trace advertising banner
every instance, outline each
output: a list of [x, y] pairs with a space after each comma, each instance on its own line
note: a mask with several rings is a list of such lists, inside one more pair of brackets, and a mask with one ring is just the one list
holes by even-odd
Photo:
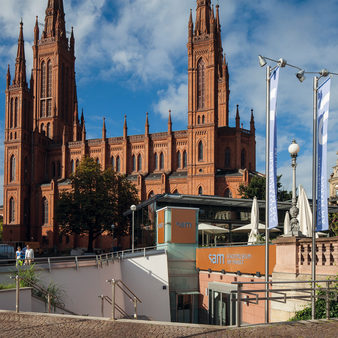
[[196, 243], [196, 214], [197, 210], [193, 209], [175, 209], [173, 208], [171, 212], [171, 243], [191, 244]]

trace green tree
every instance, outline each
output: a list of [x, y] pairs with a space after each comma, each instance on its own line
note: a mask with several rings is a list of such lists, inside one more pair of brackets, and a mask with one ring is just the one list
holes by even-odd
[[88, 250], [90, 253], [93, 249], [93, 241], [104, 232], [112, 232], [112, 224], [115, 224], [114, 235], [119, 237], [126, 232], [125, 220], [122, 214], [133, 204], [138, 204], [137, 190], [134, 185], [124, 176], [118, 175], [111, 169], [102, 171], [99, 164], [89, 157], [85, 157], [81, 162], [75, 173], [71, 177], [72, 191], [61, 194], [56, 206], [56, 221], [61, 227], [61, 234], [84, 234], [88, 235]]
[[332, 213], [330, 214], [329, 215], [329, 229], [331, 233], [335, 236], [338, 236], [338, 213]]
[[[242, 184], [239, 187], [238, 191], [242, 198], [247, 199], [252, 199], [256, 196], [258, 200], [265, 200], [266, 181], [265, 177], [261, 176], [254, 176], [248, 185]], [[280, 181], [282, 176], [280, 174], [277, 178], [277, 200], [282, 201], [290, 200], [292, 197], [292, 193], [286, 190], [282, 189], [282, 185]]]

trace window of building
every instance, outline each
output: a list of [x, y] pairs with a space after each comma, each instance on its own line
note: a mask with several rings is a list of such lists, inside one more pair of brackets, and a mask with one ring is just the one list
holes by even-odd
[[198, 161], [203, 161], [203, 144], [201, 140], [198, 144]]
[[116, 158], [116, 172], [120, 172], [120, 158], [118, 155]]
[[198, 116], [198, 124], [200, 124], [200, 116]]
[[244, 169], [246, 164], [246, 153], [244, 149], [242, 149], [241, 156], [241, 168]]
[[111, 164], [113, 171], [115, 168], [115, 160], [113, 155], [111, 158]]
[[183, 154], [183, 168], [186, 168], [187, 166], [187, 153], [184, 149]]
[[14, 119], [14, 128], [18, 127], [17, 126], [18, 110], [18, 98], [15, 98], [15, 104]]
[[10, 223], [14, 223], [15, 221], [15, 202], [13, 197], [11, 197], [9, 201], [9, 221]]
[[44, 134], [44, 125], [42, 122], [40, 129], [41, 127], [41, 133]]
[[79, 159], [77, 159], [76, 162], [76, 170], [79, 166]]
[[12, 155], [10, 159], [10, 182], [11, 182], [15, 181], [16, 171], [16, 160], [14, 155]]
[[50, 137], [50, 123], [47, 123], [46, 128], [46, 135], [49, 139]]
[[151, 190], [148, 194], [148, 199], [152, 197], [153, 195], [154, 197], [154, 192]]
[[61, 177], [61, 165], [59, 160], [57, 163], [57, 176], [60, 177]]
[[198, 194], [201, 195], [203, 194], [203, 190], [201, 186], [198, 188]]
[[46, 99], [45, 101], [46, 95], [46, 76], [47, 78], [46, 70], [46, 66], [45, 62], [42, 62], [41, 67], [41, 102], [40, 113], [40, 117], [45, 117], [46, 115]]
[[136, 160], [135, 155], [132, 155], [132, 170], [133, 172], [136, 171]]
[[96, 159], [96, 163], [99, 164], [100, 164], [100, 161], [98, 157]]
[[71, 160], [71, 172], [74, 173], [75, 171], [74, 160]]
[[181, 153], [179, 150], [177, 153], [177, 167], [180, 168], [181, 168]]
[[9, 123], [9, 127], [12, 128], [13, 126], [13, 97], [11, 100], [10, 106], [10, 110]]
[[205, 116], [203, 114], [202, 119], [202, 124], [206, 123], [205, 122]]
[[42, 200], [42, 224], [44, 225], [48, 224], [48, 200], [44, 197]]
[[137, 158], [138, 166], [138, 171], [141, 171], [142, 169], [142, 157], [140, 153]]
[[198, 61], [197, 70], [197, 105], [198, 109], [200, 109], [204, 108], [205, 102], [205, 65], [203, 59], [201, 59]]
[[48, 61], [47, 68], [47, 101], [46, 105], [47, 110], [46, 114], [48, 117], [51, 116], [52, 110], [52, 102], [51, 98], [52, 94], [52, 66], [51, 61]]
[[231, 156], [230, 149], [228, 146], [225, 151], [225, 167], [228, 168], [230, 167], [230, 161], [231, 157], [229, 156]]
[[158, 156], [156, 152], [154, 155], [154, 166], [155, 170], [158, 170]]
[[160, 170], [163, 170], [164, 168], [164, 156], [162, 152], [161, 151], [160, 158]]

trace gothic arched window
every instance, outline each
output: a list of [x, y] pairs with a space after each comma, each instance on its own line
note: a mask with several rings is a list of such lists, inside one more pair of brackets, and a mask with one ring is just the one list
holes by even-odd
[[198, 194], [201, 195], [203, 194], [203, 190], [201, 186], [198, 188]]
[[132, 171], [136, 171], [136, 160], [135, 155], [132, 155]]
[[13, 98], [11, 99], [10, 110], [10, 118], [9, 125], [10, 123], [10, 128], [13, 128], [13, 108], [14, 110], [13, 103]]
[[77, 159], [76, 162], [76, 170], [79, 166], [79, 159]]
[[46, 128], [46, 135], [49, 139], [50, 137], [50, 123], [47, 123]]
[[14, 223], [15, 221], [15, 202], [13, 197], [11, 197], [9, 203], [9, 221], [10, 223]]
[[115, 168], [115, 160], [113, 155], [111, 158], [111, 164], [113, 171]]
[[198, 122], [196, 123], [200, 124], [200, 116], [198, 116]]
[[49, 220], [48, 213], [48, 200], [44, 197], [42, 200], [42, 223], [43, 225], [48, 224], [48, 218]]
[[242, 149], [241, 156], [241, 168], [243, 169], [245, 168], [246, 158], [246, 153], [244, 149]]
[[137, 166], [138, 166], [137, 170], [140, 171], [142, 170], [142, 157], [140, 153], [137, 158]]
[[231, 156], [230, 149], [228, 146], [225, 151], [225, 166], [226, 168], [230, 167], [230, 162]]
[[16, 160], [14, 155], [12, 155], [10, 159], [10, 182], [11, 182], [15, 181], [16, 171]]
[[158, 168], [158, 156], [156, 152], [154, 155], [154, 167], [156, 171]]
[[71, 172], [74, 173], [75, 171], [74, 160], [71, 160]]
[[18, 110], [18, 98], [15, 98], [15, 103], [14, 118], [14, 128], [18, 127], [17, 126]]
[[181, 168], [181, 153], [179, 150], [177, 153], [177, 167], [180, 168]]
[[187, 166], [187, 153], [184, 149], [183, 154], [183, 168], [186, 168]]
[[47, 78], [46, 70], [46, 66], [45, 62], [42, 62], [41, 67], [41, 102], [40, 113], [40, 117], [45, 117], [46, 115], [46, 99], [45, 101], [46, 95], [46, 76]]
[[148, 199], [150, 199], [153, 195], [154, 197], [154, 193], [152, 189], [148, 194]]
[[164, 156], [162, 152], [161, 151], [160, 158], [160, 170], [164, 169]]
[[197, 70], [197, 108], [199, 109], [204, 108], [205, 102], [205, 65], [203, 59], [201, 59], [198, 61]]
[[203, 161], [203, 144], [201, 140], [198, 144], [198, 161]]
[[61, 165], [59, 160], [57, 163], [57, 176], [60, 177], [61, 177]]
[[52, 66], [51, 61], [48, 61], [47, 68], [47, 95], [46, 95], [48, 99], [47, 100], [46, 106], [47, 110], [47, 116], [51, 116], [52, 108], [52, 102], [51, 98], [52, 94]]
[[114, 171], [119, 172], [120, 172], [120, 158], [118, 155], [116, 158], [116, 170]]
[[43, 134], [45, 132], [44, 129], [44, 125], [42, 122], [41, 127], [41, 133]]

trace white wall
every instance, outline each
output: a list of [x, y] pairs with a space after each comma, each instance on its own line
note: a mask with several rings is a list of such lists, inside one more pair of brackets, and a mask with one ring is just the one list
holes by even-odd
[[[4, 310], [15, 311], [16, 309], [16, 289], [7, 289], [5, 290], [0, 290], [0, 310]], [[25, 312], [30, 312], [32, 307], [31, 304], [31, 288], [21, 288], [20, 291], [19, 306], [19, 310]]]
[[[148, 318], [153, 320], [166, 321], [170, 321], [169, 284], [167, 254], [162, 252], [157, 254], [104, 262], [97, 267], [94, 261], [81, 262], [77, 270], [74, 263], [63, 263], [53, 264], [51, 272], [47, 269], [43, 269], [37, 272], [41, 283], [47, 286], [51, 281], [61, 288], [64, 292], [64, 296], [65, 308], [79, 315], [101, 316], [101, 303], [100, 294], [112, 297], [112, 289], [110, 284], [105, 281], [109, 279], [122, 280], [135, 295], [141, 299], [142, 303], [138, 305], [137, 313], [142, 318]], [[134, 307], [132, 302], [123, 293], [119, 288], [116, 288], [116, 303], [121, 307], [130, 315], [134, 315]], [[111, 317], [111, 305], [105, 302], [104, 307], [104, 317]], [[40, 310], [41, 306], [34, 303], [32, 307]], [[5, 273], [0, 273], [0, 279], [6, 279]], [[116, 317], [121, 319], [121, 316], [116, 310]]]

